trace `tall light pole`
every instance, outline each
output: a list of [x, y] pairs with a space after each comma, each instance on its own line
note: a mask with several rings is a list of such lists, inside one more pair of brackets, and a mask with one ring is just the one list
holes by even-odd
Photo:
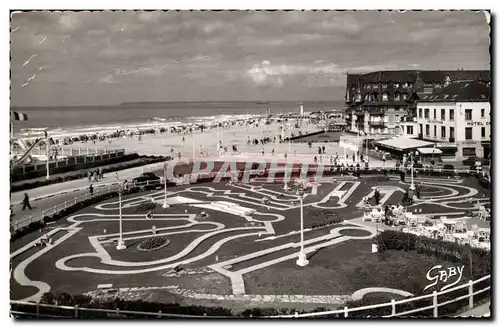
[[410, 154], [411, 166], [411, 183], [410, 188], [411, 190], [415, 190], [414, 179], [414, 165], [413, 154], [413, 150]]
[[301, 235], [301, 243], [300, 250], [296, 264], [302, 267], [307, 266], [309, 262], [305, 253], [304, 252], [304, 230], [303, 209], [303, 194], [300, 193], [300, 191], [299, 190], [300, 209], [300, 215]]
[[284, 180], [284, 191], [288, 191], [289, 189], [289, 187], [287, 181], [287, 167], [285, 162]]
[[46, 145], [46, 178], [47, 180], [50, 179], [50, 147], [49, 143], [50, 143], [47, 131], [45, 131]]
[[289, 133], [288, 144], [288, 156], [286, 157], [291, 156], [291, 141], [290, 143], [291, 135], [291, 128], [289, 123], [288, 127], [289, 131], [288, 135]]
[[164, 202], [162, 207], [165, 209], [170, 207], [169, 206], [167, 202], [167, 168], [167, 164], [165, 161], [164, 166]]
[[119, 238], [118, 243], [116, 249], [119, 250], [123, 250], [127, 248], [123, 239], [122, 212], [122, 184], [119, 184], [119, 210]]

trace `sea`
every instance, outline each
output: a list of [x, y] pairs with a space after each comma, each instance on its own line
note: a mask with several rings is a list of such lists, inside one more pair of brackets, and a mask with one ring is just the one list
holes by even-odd
[[216, 120], [222, 120], [244, 116], [286, 113], [291, 112], [300, 112], [300, 105], [304, 107], [304, 112], [335, 110], [343, 110], [345, 106], [344, 101], [314, 101], [304, 102], [277, 101], [273, 102], [199, 102], [125, 103], [115, 106], [29, 107], [11, 107], [11, 111], [26, 113], [28, 117], [28, 121], [15, 121], [13, 128], [15, 137], [29, 136], [31, 129], [46, 129], [50, 132], [62, 132], [74, 130], [97, 130], [101, 127], [129, 128], [139, 124], [145, 124], [155, 121], [178, 123], [196, 122]]

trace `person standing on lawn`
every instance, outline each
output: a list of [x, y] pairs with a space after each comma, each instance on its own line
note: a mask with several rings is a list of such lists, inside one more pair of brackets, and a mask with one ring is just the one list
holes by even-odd
[[27, 207], [28, 208], [31, 210], [32, 210], [32, 208], [30, 204], [29, 197], [27, 193], [24, 193], [23, 206], [22, 210], [24, 211]]
[[93, 195], [93, 186], [91, 183], [89, 187], [89, 192], [92, 197]]

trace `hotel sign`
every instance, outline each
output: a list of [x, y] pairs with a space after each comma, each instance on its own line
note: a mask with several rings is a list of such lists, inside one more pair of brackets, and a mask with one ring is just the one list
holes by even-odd
[[439, 148], [456, 148], [457, 146], [457, 144], [455, 143], [438, 143], [435, 145]]
[[490, 125], [490, 122], [488, 121], [484, 122], [480, 121], [468, 121], [466, 122], [467, 126], [483, 126], [487, 125], [486, 126]]

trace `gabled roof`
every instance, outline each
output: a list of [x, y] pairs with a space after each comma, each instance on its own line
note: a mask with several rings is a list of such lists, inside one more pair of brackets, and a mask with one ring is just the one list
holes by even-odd
[[490, 101], [490, 94], [491, 90], [489, 86], [474, 80], [473, 82], [454, 82], [430, 95], [424, 95], [420, 96], [420, 102], [486, 102]]

